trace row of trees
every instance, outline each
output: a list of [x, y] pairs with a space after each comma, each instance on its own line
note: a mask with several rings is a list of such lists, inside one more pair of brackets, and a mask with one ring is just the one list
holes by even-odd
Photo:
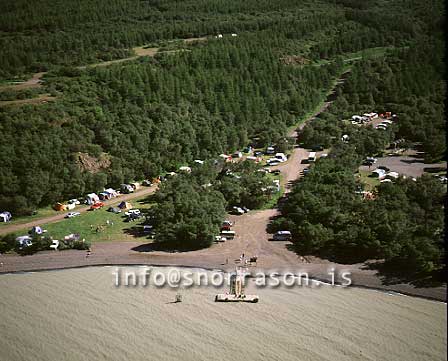
[[[28, 255], [33, 254], [39, 251], [49, 250], [51, 245], [52, 245], [53, 239], [51, 235], [45, 234], [33, 234], [31, 238], [31, 245], [22, 247], [20, 245], [16, 240], [17, 234], [7, 234], [0, 237], [0, 254], [12, 251], [14, 251], [22, 255]], [[90, 249], [90, 243], [83, 240], [77, 240], [70, 243], [71, 244], [66, 244], [62, 241], [59, 243], [58, 250], [70, 249], [85, 250]]]

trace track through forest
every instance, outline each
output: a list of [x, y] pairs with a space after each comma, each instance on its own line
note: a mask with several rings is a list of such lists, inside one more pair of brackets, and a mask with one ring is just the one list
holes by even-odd
[[[103, 66], [107, 66], [124, 62], [135, 60], [141, 57], [147, 56], [152, 57], [159, 53], [171, 53], [181, 51], [183, 49], [175, 50], [160, 51], [161, 47], [150, 47], [141, 46], [132, 48], [133, 51], [136, 55], [124, 58], [101, 62], [80, 66], [76, 67], [81, 70], [93, 67]], [[34, 74], [31, 78], [23, 82], [1, 85], [0, 90], [17, 91], [42, 87], [42, 79], [48, 72], [39, 72]], [[206, 41], [208, 37], [197, 37], [193, 38], [182, 39], [185, 44], [196, 42]], [[13, 104], [13, 102], [24, 102], [22, 100], [12, 101], [8, 101], [8, 104]], [[4, 101], [0, 101], [0, 105], [5, 103]]]

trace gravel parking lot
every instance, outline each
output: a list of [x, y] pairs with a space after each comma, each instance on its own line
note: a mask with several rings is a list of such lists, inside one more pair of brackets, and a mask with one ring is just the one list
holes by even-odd
[[442, 162], [434, 164], [426, 164], [421, 156], [414, 152], [407, 153], [409, 154], [398, 156], [390, 156], [382, 157], [378, 158], [378, 162], [371, 166], [362, 166], [358, 169], [363, 170], [372, 171], [381, 166], [387, 166], [390, 170], [409, 177], [420, 177], [424, 172], [424, 168], [447, 168], [447, 162]]

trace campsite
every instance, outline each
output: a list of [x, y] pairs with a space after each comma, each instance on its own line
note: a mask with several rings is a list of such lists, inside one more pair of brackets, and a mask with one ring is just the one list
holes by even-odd
[[91, 0], [3, 0], [0, 16], [0, 135], [0, 279], [0, 360], [14, 361], [187, 360], [393, 360], [446, 360], [447, 342], [447, 303], [445, 220], [447, 193], [445, 43], [446, 12], [441, 0], [303, 0], [195, 0], [115, 1]]

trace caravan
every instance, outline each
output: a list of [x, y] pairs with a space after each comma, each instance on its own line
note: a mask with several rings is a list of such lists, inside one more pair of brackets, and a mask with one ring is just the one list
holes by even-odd
[[308, 156], [308, 163], [311, 163], [316, 161], [316, 152], [310, 152]]

